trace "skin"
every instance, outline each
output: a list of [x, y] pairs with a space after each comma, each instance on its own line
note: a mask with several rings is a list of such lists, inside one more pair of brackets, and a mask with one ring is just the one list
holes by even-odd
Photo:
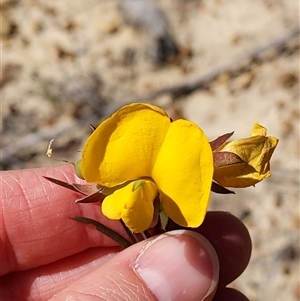
[[[78, 182], [72, 166], [66, 165], [58, 167], [15, 171], [0, 172], [2, 197], [1, 202], [0, 252], [1, 256], [0, 267], [1, 276], [0, 281], [0, 299], [5, 301], [42, 300], [80, 300], [158, 300], [133, 267], [147, 242], [141, 242], [123, 250], [115, 243], [92, 227], [83, 225], [72, 220], [68, 217], [83, 216], [98, 220], [114, 230], [125, 235], [118, 221], [111, 221], [102, 216], [99, 209], [99, 204], [73, 204], [81, 195], [59, 186], [52, 184], [41, 176], [53, 177], [67, 182]], [[222, 212], [208, 212], [204, 222], [199, 228], [192, 230], [202, 235], [210, 242], [217, 254], [219, 259], [207, 259], [207, 263], [202, 265], [207, 271], [208, 279], [213, 273], [213, 265], [209, 262], [218, 261], [215, 266], [220, 265], [220, 273], [215, 286], [211, 288], [211, 292], [207, 297], [206, 293], [195, 295], [196, 300], [208, 300], [220, 301], [224, 300], [241, 301], [248, 300], [243, 294], [226, 286], [241, 274], [247, 266], [251, 252], [251, 241], [247, 230], [240, 220], [230, 214]], [[189, 246], [195, 244], [195, 239], [183, 234], [177, 234]], [[166, 249], [167, 240], [161, 239], [158, 243]], [[204, 251], [209, 243], [205, 242], [203, 245]], [[154, 258], [158, 265], [161, 258]], [[197, 283], [200, 289], [202, 283]]]

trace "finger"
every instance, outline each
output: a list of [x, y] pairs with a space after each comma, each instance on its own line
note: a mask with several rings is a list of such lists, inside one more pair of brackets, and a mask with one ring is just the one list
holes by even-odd
[[47, 300], [55, 294], [61, 291], [74, 282], [97, 268], [109, 260], [120, 251], [119, 247], [102, 247], [98, 248], [92, 248], [54, 263], [39, 267], [30, 270], [14, 272], [1, 277], [0, 280], [1, 294], [2, 300], [16, 301], [37, 300]]
[[212, 296], [217, 284], [218, 272], [218, 260], [215, 251], [208, 241], [202, 236], [193, 232], [184, 230], [180, 230], [164, 234], [151, 240], [141, 242], [134, 245], [118, 254], [114, 258], [71, 285], [66, 289], [52, 298], [51, 301], [70, 300], [108, 300], [148, 300], [171, 300], [175, 301], [180, 300], [198, 300], [212, 300]]
[[69, 182], [76, 182], [72, 164], [52, 168], [1, 172], [0, 177], [3, 195], [1, 199], [1, 220], [0, 235], [1, 243], [0, 247], [1, 259], [1, 275], [12, 271], [28, 269], [50, 263], [83, 251], [90, 247], [101, 246], [117, 246], [112, 240], [92, 228], [83, 225], [70, 219], [75, 216], [84, 216], [104, 222], [109, 228], [121, 232], [120, 223], [107, 220], [100, 212], [99, 204], [74, 204], [75, 200], [82, 195], [56, 185], [44, 179], [43, 176], [48, 176]]
[[220, 290], [218, 290], [213, 300], [214, 301], [249, 301], [249, 299], [240, 292], [234, 289], [230, 288], [223, 288]]
[[244, 224], [237, 218], [229, 213], [223, 212], [208, 212], [203, 223], [197, 231], [204, 235], [211, 243], [215, 249], [218, 255], [220, 263], [220, 272], [219, 285], [224, 286], [228, 284], [238, 277], [245, 269], [249, 262], [251, 254], [251, 239], [248, 231]]

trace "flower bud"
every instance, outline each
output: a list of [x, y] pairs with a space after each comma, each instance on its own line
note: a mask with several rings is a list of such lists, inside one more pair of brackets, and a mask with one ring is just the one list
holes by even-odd
[[244, 187], [253, 186], [257, 183], [270, 176], [270, 159], [278, 143], [278, 139], [274, 137], [266, 137], [267, 131], [265, 128], [256, 122], [253, 127], [251, 136], [247, 138], [226, 142], [221, 145], [213, 152], [214, 156], [214, 173], [213, 178], [216, 182], [225, 187]]

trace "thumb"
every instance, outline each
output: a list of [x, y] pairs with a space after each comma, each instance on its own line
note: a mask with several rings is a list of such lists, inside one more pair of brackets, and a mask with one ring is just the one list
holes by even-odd
[[170, 301], [185, 300], [212, 300], [212, 296], [216, 288], [219, 272], [219, 265], [216, 253], [211, 245], [204, 237], [197, 233], [184, 230], [176, 230], [178, 231], [169, 232], [152, 239], [140, 242], [126, 249], [115, 256], [106, 263], [89, 274], [78, 280], [63, 291], [52, 298], [51, 301], [68, 300], [84, 300], [89, 301], [108, 300], [148, 300]]

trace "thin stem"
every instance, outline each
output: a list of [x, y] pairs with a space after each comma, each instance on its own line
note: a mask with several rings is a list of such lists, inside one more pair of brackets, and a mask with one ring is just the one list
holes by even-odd
[[138, 240], [136, 240], [136, 239], [133, 232], [131, 231], [130, 230], [125, 224], [121, 218], [120, 222], [122, 226], [131, 240], [133, 244], [134, 243], [138, 242]]
[[140, 232], [142, 233], [133, 233], [134, 236], [137, 242], [143, 241], [143, 240], [147, 239], [147, 237], [144, 232]]
[[149, 238], [153, 236], [151, 233], [150, 229], [146, 230], [142, 233], [144, 234], [146, 238]]

